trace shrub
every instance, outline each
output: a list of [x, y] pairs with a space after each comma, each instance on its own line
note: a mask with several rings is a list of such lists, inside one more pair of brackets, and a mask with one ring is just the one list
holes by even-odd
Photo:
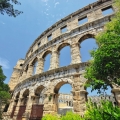
[[82, 120], [82, 119], [79, 114], [76, 114], [71, 111], [67, 112], [65, 116], [62, 116], [60, 120]]
[[120, 108], [119, 107], [112, 104], [112, 102], [106, 100], [102, 100], [99, 104], [95, 104], [90, 101], [91, 102], [87, 103], [87, 109], [85, 113], [84, 118], [86, 120], [120, 120]]
[[43, 116], [42, 120], [59, 120], [57, 115], [45, 114], [47, 115]]

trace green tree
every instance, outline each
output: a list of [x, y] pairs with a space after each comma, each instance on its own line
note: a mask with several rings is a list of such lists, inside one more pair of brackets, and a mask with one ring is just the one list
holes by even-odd
[[86, 69], [85, 77], [88, 79], [88, 83], [86, 84], [87, 88], [88, 86], [92, 86], [92, 90], [96, 90], [96, 89], [100, 91], [101, 88], [106, 89], [107, 89], [107, 86], [112, 84], [113, 83], [119, 85], [120, 85], [120, 0], [114, 0], [114, 5], [117, 10], [115, 14], [115, 15], [110, 22], [106, 24], [104, 29], [103, 32], [99, 33], [96, 37], [96, 41], [98, 45], [98, 49], [95, 50], [91, 52], [91, 55], [93, 58], [94, 59], [89, 62], [89, 66]]
[[10, 97], [9, 88], [9, 86], [8, 85], [4, 83], [4, 81], [6, 78], [6, 77], [3, 73], [2, 67], [0, 65], [0, 120], [2, 116], [2, 106], [5, 105], [8, 101]]
[[0, 13], [4, 15], [5, 13], [9, 15], [10, 16], [16, 17], [18, 15], [22, 13], [23, 12], [15, 9], [14, 10], [13, 4], [21, 5], [19, 4], [21, 3], [17, 1], [19, 0], [0, 0]]

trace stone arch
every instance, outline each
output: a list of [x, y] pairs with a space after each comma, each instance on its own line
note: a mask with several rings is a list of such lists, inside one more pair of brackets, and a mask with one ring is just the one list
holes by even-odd
[[95, 34], [91, 33], [86, 33], [88, 34], [84, 34], [84, 35], [79, 37], [78, 39], [78, 43], [80, 43], [80, 44], [86, 39], [91, 38], [95, 38]]
[[[58, 65], [59, 67], [66, 66], [70, 65], [71, 61], [71, 44], [68, 42], [67, 42], [60, 44], [57, 48], [56, 52], [57, 52], [58, 61]], [[64, 60], [65, 58], [66, 60], [65, 62]], [[64, 55], [64, 59], [63, 58]]]
[[21, 103], [23, 105], [27, 105], [28, 97], [30, 92], [29, 89], [25, 89], [22, 94], [22, 98]]
[[16, 92], [14, 92], [12, 98], [13, 99], [15, 99], [18, 93], [18, 91]]
[[52, 54], [52, 51], [50, 50], [45, 51], [42, 55], [43, 60], [48, 54]]
[[32, 75], [35, 75], [37, 72], [38, 61], [38, 57], [35, 57], [31, 62], [31, 66], [33, 67], [32, 70]]
[[33, 65], [37, 60], [38, 62], [38, 57], [33, 58], [30, 62], [29, 65]]
[[[50, 102], [52, 99], [54, 107], [54, 112], [57, 112], [55, 113], [59, 112], [58, 108], [58, 104], [59, 94], [58, 95], [59, 89], [60, 89], [62, 85], [66, 84], [70, 84], [72, 86], [73, 85], [73, 81], [71, 79], [67, 78], [61, 78], [63, 79], [59, 79], [51, 81], [50, 87], [49, 88], [47, 92], [46, 90], [46, 93], [50, 93], [51, 94], [47, 97], [51, 96], [51, 98]], [[62, 101], [64, 100], [63, 98]]]
[[90, 56], [90, 51], [94, 49], [95, 48], [97, 48], [97, 46], [95, 38], [95, 34], [91, 32], [92, 33], [87, 33], [83, 35], [78, 38], [79, 50], [80, 50], [81, 62], [86, 62], [91, 59], [92, 59], [91, 54]]
[[53, 93], [58, 93], [59, 90], [62, 85], [66, 84], [70, 84], [72, 86], [73, 85], [73, 81], [72, 80], [67, 78], [62, 78], [64, 79], [60, 79], [54, 82], [56, 83], [53, 84], [54, 88]]
[[45, 97], [44, 93], [45, 91], [45, 87], [42, 85], [38, 86], [35, 90], [35, 94], [38, 98], [38, 102], [39, 104], [43, 104], [44, 102]]
[[28, 98], [26, 97], [29, 96], [29, 89], [25, 89], [22, 95], [24, 98]]
[[31, 62], [32, 65], [36, 62], [38, 61], [38, 57], [35, 57]]
[[67, 46], [71, 46], [70, 43], [66, 42], [65, 43], [61, 43], [57, 48], [56, 51], [59, 52], [60, 52], [61, 49]]
[[39, 96], [39, 92], [40, 94], [45, 87], [42, 85], [41, 85], [39, 86], [35, 89], [35, 95], [38, 96]]
[[16, 94], [15, 98], [18, 99], [20, 96], [20, 91]]
[[51, 63], [51, 59], [52, 51], [50, 50], [45, 51], [42, 55], [42, 66], [43, 66], [42, 70], [44, 71], [48, 71], [50, 68]]

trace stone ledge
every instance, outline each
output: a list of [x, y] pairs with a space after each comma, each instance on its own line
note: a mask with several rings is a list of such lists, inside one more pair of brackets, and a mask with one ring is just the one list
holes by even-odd
[[88, 63], [86, 62], [82, 63], [80, 63], [71, 65], [58, 68], [47, 71], [39, 74], [37, 74], [24, 80], [16, 85], [14, 89], [14, 90], [18, 88], [19, 86], [23, 86], [25, 84], [30, 81], [34, 81], [34, 83], [37, 79], [42, 78], [44, 81], [45, 77], [44, 79], [45, 76], [49, 77], [49, 80], [51, 76], [49, 75], [54, 75], [55, 76], [54, 79], [58, 76], [59, 76], [59, 79], [60, 77], [59, 75], [61, 74], [61, 78], [62, 76], [63, 78], [63, 73], [60, 72], [63, 72], [64, 70], [64, 77], [66, 77], [67, 75], [67, 77], [72, 75], [76, 74], [76, 73], [75, 69], [78, 69], [79, 67], [79, 73], [77, 73], [77, 76], [79, 74], [80, 76], [81, 72], [80, 71], [84, 70], [87, 65], [88, 67]]

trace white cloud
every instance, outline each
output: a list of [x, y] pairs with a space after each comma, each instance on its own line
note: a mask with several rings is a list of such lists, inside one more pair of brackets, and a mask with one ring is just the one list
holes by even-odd
[[10, 68], [9, 63], [10, 62], [6, 59], [2, 58], [0, 58], [0, 65], [5, 69], [9, 69]]
[[54, 6], [55, 9], [57, 5], [61, 3], [57, 2], [56, 2]]

